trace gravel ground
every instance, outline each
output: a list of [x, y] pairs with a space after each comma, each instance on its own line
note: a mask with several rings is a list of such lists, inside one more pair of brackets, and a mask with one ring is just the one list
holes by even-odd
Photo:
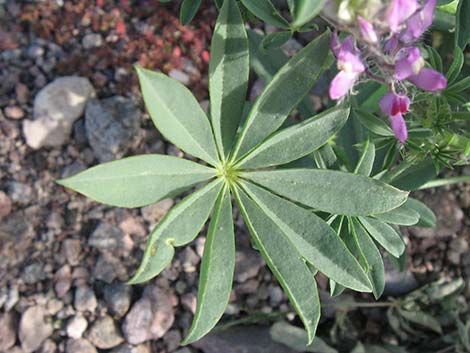
[[[133, 210], [121, 209], [100, 205], [55, 184], [54, 180], [74, 174], [98, 163], [137, 154], [160, 153], [182, 156], [181, 151], [169, 144], [155, 131], [143, 107], [132, 65], [137, 63], [148, 68], [161, 70], [190, 87], [203, 106], [207, 108], [207, 77], [208, 49], [215, 13], [213, 8], [203, 8], [193, 24], [186, 28], [179, 25], [174, 7], [148, 0], [131, 7], [127, 1], [45, 1], [28, 3], [0, 0], [0, 352], [82, 353], [103, 352], [121, 353], [168, 352], [186, 353], [195, 352], [290, 352], [272, 343], [263, 328], [234, 330], [232, 335], [215, 335], [191, 347], [180, 347], [179, 343], [189, 327], [196, 305], [198, 270], [205, 237], [200, 237], [187, 247], [178, 249], [172, 265], [154, 280], [145, 285], [131, 287], [123, 284], [134, 272], [142, 256], [147, 235], [177, 200], [168, 199], [151, 206]], [[408, 273], [412, 288], [443, 274], [470, 279], [470, 259], [468, 253], [470, 234], [470, 185], [419, 193], [439, 216], [439, 228], [430, 230], [410, 229], [408, 238], [411, 269]], [[250, 242], [241, 218], [236, 214], [237, 264], [233, 294], [227, 312], [227, 319], [235, 319], [254, 312], [286, 312], [289, 319], [293, 318], [285, 296], [257, 253], [250, 248]], [[389, 289], [403, 286], [403, 276], [389, 275]], [[267, 343], [259, 344], [254, 342], [253, 337], [266, 337]], [[327, 281], [319, 277], [320, 289], [327, 290]]]

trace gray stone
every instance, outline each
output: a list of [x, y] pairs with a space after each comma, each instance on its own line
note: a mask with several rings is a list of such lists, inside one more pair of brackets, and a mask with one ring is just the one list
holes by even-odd
[[82, 45], [85, 49], [89, 49], [101, 46], [103, 43], [103, 39], [101, 35], [96, 33], [91, 33], [86, 35], [85, 35], [82, 40]]
[[71, 266], [75, 266], [79, 264], [80, 263], [81, 247], [81, 243], [79, 239], [65, 239], [62, 244], [62, 251], [67, 261]]
[[174, 201], [171, 199], [164, 199], [154, 204], [141, 208], [142, 217], [148, 222], [152, 225], [157, 224], [166, 214], [171, 208], [174, 204]]
[[148, 286], [145, 290], [142, 298], [136, 302], [126, 316], [122, 329], [127, 341], [132, 344], [139, 344], [152, 339], [158, 339], [164, 336], [166, 332], [170, 329], [174, 321], [174, 310], [177, 300], [173, 293], [156, 286]]
[[15, 316], [11, 312], [9, 313], [0, 314], [0, 351], [7, 350], [15, 344], [16, 340], [16, 324], [17, 324]]
[[23, 110], [20, 107], [16, 106], [10, 106], [5, 108], [4, 113], [6, 117], [11, 119], [18, 120], [23, 118], [25, 114]]
[[201, 350], [205, 353], [274, 353], [296, 353], [292, 350], [283, 345], [276, 343], [271, 339], [268, 328], [264, 328], [256, 326], [242, 326], [215, 333], [211, 333], [200, 340], [191, 345]]
[[96, 279], [101, 280], [109, 284], [113, 282], [118, 276], [123, 277], [128, 275], [127, 271], [125, 267], [120, 259], [110, 254], [104, 253], [100, 255], [96, 264], [93, 268], [93, 275]]
[[124, 340], [115, 323], [110, 316], [104, 316], [96, 321], [93, 325], [88, 333], [87, 337], [94, 346], [101, 349], [109, 349], [117, 346], [123, 342]]
[[33, 196], [33, 190], [31, 186], [27, 184], [15, 181], [13, 181], [8, 183], [8, 193], [12, 201], [21, 205], [27, 205], [32, 202]]
[[74, 306], [77, 311], [85, 311], [94, 312], [97, 306], [97, 300], [95, 295], [93, 289], [87, 286], [79, 286], [75, 291]]
[[41, 347], [37, 352], [38, 353], [56, 353], [57, 351], [57, 347], [56, 343], [52, 340], [50, 339], [48, 339], [44, 341]]
[[132, 288], [131, 286], [120, 283], [105, 286], [104, 293], [104, 297], [110, 312], [116, 319], [123, 317], [127, 312], [131, 304]]
[[88, 245], [89, 245], [103, 251], [104, 250], [115, 250], [120, 248], [123, 244], [124, 234], [121, 229], [116, 226], [107, 223], [102, 222], [98, 226], [93, 232], [88, 240]]
[[163, 338], [165, 343], [166, 343], [167, 349], [168, 352], [172, 352], [178, 348], [180, 346], [182, 339], [181, 333], [177, 330], [171, 330], [165, 334]]
[[171, 69], [169, 73], [168, 74], [170, 77], [184, 84], [185, 85], [189, 85], [190, 81], [190, 76], [184, 72], [178, 69]]
[[67, 341], [66, 348], [66, 353], [97, 353], [96, 349], [88, 340], [84, 339], [71, 339]]
[[234, 279], [241, 284], [251, 278], [256, 277], [260, 269], [264, 266], [264, 262], [260, 254], [253, 250], [248, 248], [236, 252], [236, 263]]
[[43, 280], [46, 278], [46, 274], [43, 269], [43, 265], [40, 263], [34, 263], [29, 265], [24, 269], [21, 277], [25, 283], [30, 284], [34, 284]]
[[93, 150], [95, 155], [100, 162], [106, 162], [121, 158], [125, 155], [136, 140], [136, 136], [138, 132], [141, 113], [130, 99], [119, 96], [113, 97], [101, 100], [92, 100], [87, 104], [85, 116], [85, 122], [87, 138]]
[[400, 296], [408, 293], [418, 288], [418, 283], [413, 273], [409, 271], [399, 272], [394, 269], [385, 272], [385, 286], [383, 296]]
[[194, 251], [191, 247], [188, 246], [184, 248], [184, 249], [179, 255], [178, 257], [180, 258], [183, 268], [184, 271], [188, 273], [195, 272], [200, 261], [199, 257]]
[[149, 345], [143, 344], [136, 346], [135, 346], [128, 344], [123, 344], [119, 346], [114, 348], [111, 352], [112, 353], [151, 353], [151, 349], [150, 349]]
[[10, 214], [10, 213], [12, 209], [12, 204], [11, 200], [8, 196], [7, 194], [6, 194], [2, 191], [0, 191], [0, 221]]
[[185, 347], [183, 348], [178, 350], [173, 353], [193, 353], [188, 349], [190, 348]]
[[23, 132], [25, 136], [27, 144], [32, 148], [37, 149], [46, 146], [59, 146], [63, 144], [68, 140], [73, 124], [84, 113], [85, 105], [89, 98], [95, 95], [94, 90], [90, 82], [87, 78], [72, 76], [58, 78], [43, 88], [35, 97], [33, 112], [35, 120], [25, 120], [23, 124]]
[[86, 319], [81, 315], [76, 315], [67, 322], [66, 331], [68, 336], [73, 339], [78, 339], [82, 337], [88, 326], [88, 323]]
[[46, 339], [52, 334], [53, 330], [52, 324], [51, 324], [46, 316], [46, 310], [41, 306], [34, 306], [29, 308], [22, 314], [19, 327], [19, 340], [20, 340], [22, 349], [27, 353], [37, 350]]

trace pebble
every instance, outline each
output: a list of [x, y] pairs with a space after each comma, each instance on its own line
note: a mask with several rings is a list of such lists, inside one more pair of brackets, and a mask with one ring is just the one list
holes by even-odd
[[177, 330], [171, 330], [165, 334], [163, 338], [165, 343], [166, 343], [167, 350], [168, 352], [172, 352], [178, 348], [180, 346], [182, 339], [181, 333]]
[[43, 269], [43, 264], [39, 263], [34, 263], [30, 265], [29, 265], [24, 269], [22, 274], [21, 277], [23, 281], [27, 284], [34, 284], [39, 282], [47, 278], [46, 274]]
[[124, 340], [111, 316], [105, 316], [100, 318], [93, 323], [93, 325], [88, 333], [87, 337], [94, 346], [101, 349], [109, 349], [117, 346], [123, 342]]
[[142, 217], [148, 222], [152, 225], [157, 224], [166, 214], [171, 208], [174, 204], [174, 200], [167, 198], [169, 199], [164, 199], [152, 205], [146, 206], [141, 209]]
[[99, 256], [96, 264], [93, 268], [93, 275], [96, 279], [101, 280], [109, 284], [113, 282], [118, 276], [124, 276], [128, 275], [128, 272], [119, 258], [117, 258], [110, 254], [103, 253]]
[[22, 349], [27, 353], [37, 350], [45, 340], [52, 334], [53, 330], [52, 324], [47, 320], [45, 309], [41, 306], [34, 306], [29, 308], [22, 314], [19, 327], [19, 340], [20, 340]]
[[54, 288], [58, 297], [61, 298], [65, 296], [67, 294], [71, 287], [72, 281], [71, 270], [70, 266], [66, 265], [63, 265], [54, 275], [54, 282], [55, 280]]
[[84, 339], [71, 339], [67, 341], [66, 348], [66, 353], [97, 353], [96, 349], [88, 340]]
[[385, 286], [383, 296], [400, 296], [408, 293], [419, 287], [418, 286], [418, 283], [413, 273], [409, 271], [400, 272], [394, 269], [385, 272]]
[[74, 76], [59, 77], [43, 88], [35, 97], [33, 110], [34, 120], [25, 120], [23, 124], [23, 131], [27, 144], [34, 149], [38, 149], [45, 146], [59, 146], [65, 143], [69, 139], [73, 124], [83, 114], [86, 103], [90, 97], [94, 96], [95, 92], [89, 80], [86, 78]]
[[33, 199], [33, 190], [31, 186], [25, 183], [20, 182], [16, 181], [12, 181], [8, 183], [8, 193], [12, 201], [20, 205], [28, 205]]
[[90, 287], [86, 286], [79, 286], [75, 291], [74, 306], [77, 311], [85, 311], [94, 312], [97, 306], [97, 300], [95, 295], [93, 291]]
[[100, 47], [103, 43], [103, 39], [101, 35], [96, 33], [91, 33], [86, 35], [85, 35], [82, 40], [82, 44], [85, 50], [86, 49], [91, 49], [96, 47]]
[[12, 204], [11, 200], [8, 196], [7, 194], [2, 191], [0, 191], [0, 221], [11, 213], [12, 208]]
[[101, 222], [93, 232], [88, 240], [88, 245], [103, 251], [106, 250], [115, 250], [120, 248], [123, 244], [124, 234], [121, 229], [114, 225], [105, 222]]
[[170, 77], [180, 82], [185, 85], [189, 85], [191, 80], [189, 75], [182, 71], [178, 69], [171, 69], [169, 73], [168, 74]]
[[173, 293], [153, 285], [146, 287], [142, 298], [136, 302], [126, 316], [122, 329], [124, 335], [128, 343], [135, 344], [139, 344], [149, 340], [155, 340], [164, 336], [167, 331], [171, 328], [175, 318], [174, 306], [176, 305], [177, 300]]
[[65, 239], [62, 244], [62, 251], [67, 261], [71, 266], [75, 266], [79, 265], [80, 261], [81, 249], [81, 243], [79, 239]]
[[178, 350], [173, 353], [193, 353], [188, 349], [190, 348], [185, 347], [183, 348]]
[[66, 328], [67, 335], [71, 338], [76, 339], [80, 339], [88, 327], [88, 323], [86, 319], [81, 315], [76, 315], [68, 321]]
[[141, 113], [130, 99], [120, 96], [115, 96], [101, 100], [90, 100], [86, 107], [85, 117], [86, 135], [96, 157], [101, 163], [110, 161], [121, 158], [125, 155], [137, 140], [141, 118]]
[[145, 344], [143, 344], [136, 346], [131, 345], [127, 344], [123, 344], [119, 346], [114, 348], [111, 352], [112, 353], [151, 353], [151, 350], [149, 346]]
[[199, 257], [190, 246], [186, 246], [183, 251], [180, 252], [178, 256], [181, 261], [183, 268], [184, 272], [191, 273], [191, 272], [195, 272], [200, 261]]
[[25, 114], [23, 110], [20, 107], [16, 106], [9, 106], [4, 109], [4, 113], [6, 117], [11, 119], [18, 120], [23, 118]]
[[56, 353], [57, 351], [57, 347], [56, 343], [52, 340], [50, 339], [46, 339], [43, 343], [39, 351], [36, 352], [39, 353]]
[[14, 345], [16, 341], [16, 319], [13, 313], [5, 313], [4, 314], [0, 313], [0, 352], [8, 349]]
[[118, 319], [124, 316], [127, 312], [131, 304], [132, 288], [131, 286], [120, 283], [115, 284], [106, 285], [104, 289], [104, 298], [111, 314], [112, 314], [115, 319]]
[[469, 250], [469, 246], [468, 241], [467, 241], [463, 238], [457, 237], [459, 238], [452, 239], [452, 240], [449, 245], [449, 248], [447, 256], [450, 262], [454, 264], [455, 265], [459, 265], [461, 262], [461, 257], [463, 254], [467, 254]]
[[236, 282], [242, 283], [246, 281], [251, 278], [256, 277], [260, 269], [264, 266], [264, 262], [260, 254], [253, 250], [247, 248], [236, 252], [236, 262], [234, 278]]

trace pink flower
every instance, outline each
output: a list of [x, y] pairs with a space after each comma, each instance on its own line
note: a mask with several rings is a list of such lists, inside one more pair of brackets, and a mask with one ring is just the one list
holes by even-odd
[[365, 41], [369, 43], [376, 43], [378, 42], [378, 38], [377, 33], [376, 33], [372, 24], [360, 16], [358, 16], [357, 19], [359, 23], [359, 27], [361, 31], [362, 36]]
[[401, 33], [400, 37], [401, 41], [406, 42], [410, 42], [419, 39], [424, 32], [431, 26], [433, 20], [433, 16], [436, 5], [436, 0], [425, 0], [423, 6], [420, 10], [407, 20], [406, 25], [406, 29]]
[[406, 95], [402, 94], [397, 94], [389, 92], [380, 100], [379, 104], [383, 113], [389, 115], [392, 129], [394, 133], [397, 138], [402, 144], [406, 141], [408, 137], [408, 133], [405, 120], [404, 121], [403, 115], [407, 113], [409, 109], [410, 103], [410, 99]]
[[417, 0], [392, 0], [387, 10], [386, 15], [386, 20], [392, 31], [393, 32], [398, 32], [402, 24], [419, 9], [419, 4]]
[[418, 87], [424, 90], [433, 92], [444, 89], [447, 85], [447, 80], [444, 75], [434, 70], [425, 67], [425, 62], [418, 47], [409, 47], [402, 50], [398, 53], [395, 68], [395, 79], [400, 80], [407, 79]]
[[329, 92], [331, 99], [339, 99], [348, 94], [361, 74], [365, 71], [365, 67], [361, 60], [357, 49], [355, 46], [353, 35], [349, 36], [341, 43], [335, 34], [332, 35], [331, 48], [338, 61], [338, 68], [340, 71], [335, 77], [331, 83]]

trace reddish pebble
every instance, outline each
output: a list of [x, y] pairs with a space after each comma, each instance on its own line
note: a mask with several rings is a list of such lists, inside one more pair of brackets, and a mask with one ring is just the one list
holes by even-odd
[[4, 111], [5, 116], [11, 119], [22, 119], [24, 116], [24, 112], [20, 107], [16, 106], [8, 106], [10, 107], [6, 107]]
[[210, 55], [208, 51], [206, 50], [201, 53], [202, 60], [206, 63], [209, 63], [210, 59]]
[[12, 206], [11, 200], [10, 199], [4, 192], [0, 191], [0, 220], [2, 220], [2, 219], [10, 214]]

